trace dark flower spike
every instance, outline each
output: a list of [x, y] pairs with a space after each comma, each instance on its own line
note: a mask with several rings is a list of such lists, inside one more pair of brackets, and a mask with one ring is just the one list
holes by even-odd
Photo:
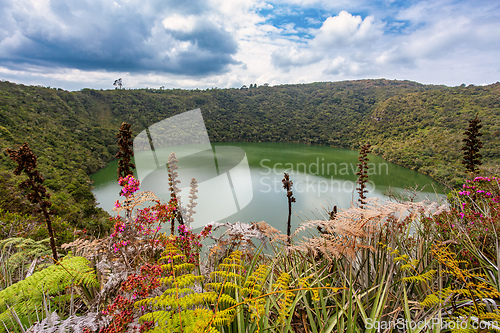
[[44, 179], [36, 168], [37, 168], [37, 156], [32, 152], [27, 143], [26, 143], [17, 150], [6, 149], [11, 159], [17, 163], [17, 167], [14, 171], [14, 175], [20, 175], [24, 172], [28, 178], [19, 184], [20, 188], [27, 191], [32, 191], [27, 194], [28, 199], [32, 204], [40, 206], [38, 210], [42, 212], [45, 218], [46, 224], [50, 239], [50, 244], [52, 251], [54, 260], [58, 262], [58, 259], [52, 226], [48, 209], [52, 205], [48, 200], [51, 196], [43, 185]]

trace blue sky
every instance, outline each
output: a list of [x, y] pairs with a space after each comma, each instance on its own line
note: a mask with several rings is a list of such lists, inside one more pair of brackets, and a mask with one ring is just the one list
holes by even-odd
[[373, 78], [397, 79], [453, 86], [463, 84], [491, 84], [500, 80], [500, 0], [442, 0], [420, 1], [385, 0], [376, 1], [364, 0], [180, 0], [0, 0], [0, 79], [19, 83], [58, 87], [70, 90], [78, 90], [83, 88], [112, 89], [114, 80], [122, 78], [124, 88], [220, 88], [239, 87], [253, 83], [270, 85]]

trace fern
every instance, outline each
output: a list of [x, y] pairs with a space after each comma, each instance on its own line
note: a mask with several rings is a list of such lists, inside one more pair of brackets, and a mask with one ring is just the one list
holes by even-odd
[[262, 294], [261, 292], [263, 284], [267, 275], [268, 267], [267, 265], [260, 265], [247, 279], [244, 284], [244, 288], [242, 290], [243, 296], [246, 298], [251, 298], [259, 296]]
[[152, 321], [158, 325], [148, 332], [180, 332], [187, 333], [210, 332], [218, 332], [214, 327], [207, 327], [206, 323], [210, 321], [213, 315], [213, 311], [206, 309], [195, 309], [193, 310], [186, 310], [181, 313], [158, 311], [146, 314], [139, 319], [142, 321]]
[[[12, 308], [22, 320], [26, 320], [29, 316], [33, 316], [37, 308], [39, 309], [43, 308], [42, 303], [44, 297], [56, 294], [63, 291], [68, 287], [72, 285], [98, 286], [97, 278], [93, 269], [89, 267], [89, 261], [82, 257], [75, 257], [68, 255], [56, 264], [48, 267], [14, 284], [0, 292], [0, 320], [6, 324], [11, 322], [12, 313], [8, 308]], [[0, 326], [0, 332], [5, 327]]]
[[[423, 282], [428, 281], [432, 279], [436, 273], [436, 271], [434, 270], [430, 270], [426, 272], [421, 274], [407, 277], [403, 277], [402, 280], [406, 282]], [[402, 268], [402, 270], [405, 265], [403, 265]]]
[[[152, 297], [135, 302], [135, 307], [147, 312], [139, 318], [139, 323], [154, 322], [154, 326], [148, 332], [216, 332], [234, 328], [235, 319], [238, 318], [238, 329], [242, 329], [243, 325], [256, 325], [257, 331], [267, 325], [262, 320], [266, 311], [266, 305], [270, 299], [276, 311], [268, 309], [270, 315], [265, 318], [273, 320], [277, 318], [278, 325], [286, 325], [290, 320], [290, 315], [295, 309], [295, 301], [298, 291], [312, 291], [314, 300], [319, 300], [319, 289], [328, 289], [334, 292], [344, 288], [319, 287], [311, 288], [308, 282], [313, 276], [302, 277], [298, 282], [298, 288], [291, 288], [291, 276], [286, 272], [281, 273], [274, 283], [267, 280], [270, 267], [263, 264], [251, 271], [254, 266], [247, 268], [242, 259], [242, 252], [236, 251], [223, 260], [209, 277], [210, 281], [204, 284], [205, 291], [196, 292], [203, 281], [202, 277], [194, 275], [190, 270], [191, 266], [186, 265], [186, 257], [174, 246], [168, 245], [162, 257], [164, 263], [162, 267], [165, 277], [160, 280], [167, 289], [160, 296]], [[249, 268], [249, 273], [243, 274]]]
[[469, 328], [477, 326], [478, 321], [483, 322], [488, 320], [493, 321], [500, 319], [500, 314], [497, 309], [490, 309], [486, 306], [490, 299], [496, 299], [500, 298], [500, 292], [487, 283], [483, 274], [475, 273], [468, 269], [462, 267], [466, 263], [457, 259], [457, 255], [451, 252], [449, 248], [440, 244], [433, 248], [432, 252], [437, 261], [442, 264], [445, 268], [441, 273], [452, 275], [454, 282], [452, 286], [432, 292], [419, 305], [429, 308], [435, 306], [443, 307], [453, 300], [453, 310], [450, 314], [450, 322], [460, 323], [460, 329], [452, 329], [452, 332], [471, 331]]
[[[135, 308], [156, 310], [140, 316], [139, 322], [143, 323], [152, 321], [156, 325], [148, 332], [217, 332], [213, 326], [214, 312], [209, 309], [208, 305], [217, 302], [219, 296], [216, 292], [212, 291], [196, 293], [193, 289], [204, 280], [204, 276], [197, 276], [192, 273], [195, 267], [193, 264], [188, 263], [184, 254], [172, 244], [168, 244], [160, 260], [166, 263], [161, 266], [166, 277], [161, 278], [160, 281], [167, 288], [162, 295], [141, 300], [134, 303]], [[223, 299], [223, 303], [229, 300]], [[227, 304], [234, 304], [230, 302]]]
[[10, 254], [9, 258], [2, 264], [6, 265], [9, 269], [14, 269], [21, 264], [33, 258], [41, 257], [50, 254], [50, 251], [44, 243], [48, 243], [49, 239], [46, 239], [38, 241], [28, 238], [16, 237], [18, 238], [10, 238], [0, 241], [0, 245], [2, 253], [2, 258], [7, 252], [13, 252], [8, 250], [12, 248], [16, 249], [15, 253]]
[[289, 287], [290, 279], [290, 275], [284, 271], [279, 277], [273, 286], [273, 290], [281, 292], [278, 297], [279, 313], [278, 322], [280, 323], [284, 323], [289, 314], [293, 295], [295, 294], [293, 292], [287, 291]]

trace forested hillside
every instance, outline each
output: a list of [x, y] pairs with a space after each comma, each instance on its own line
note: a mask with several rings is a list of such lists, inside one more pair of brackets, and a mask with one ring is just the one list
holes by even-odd
[[105, 213], [95, 208], [88, 175], [96, 171], [115, 156], [117, 149], [115, 136], [122, 121], [130, 123], [135, 134], [163, 118], [196, 108], [201, 108], [211, 141], [284, 141], [328, 145], [357, 149], [360, 143], [371, 142], [374, 152], [391, 161], [428, 174], [441, 182], [457, 185], [463, 178], [461, 159], [461, 139], [470, 119], [478, 114], [482, 122], [484, 167], [497, 172], [500, 159], [499, 143], [500, 125], [500, 83], [488, 86], [451, 87], [424, 85], [408, 81], [363, 80], [356, 81], [317, 83], [300, 85], [264, 86], [249, 89], [169, 90], [144, 89], [130, 90], [85, 90], [73, 92], [50, 88], [19, 85], [0, 81], [0, 192], [0, 208], [26, 213], [30, 212], [29, 206], [17, 188], [18, 178], [11, 176], [14, 165], [4, 152], [6, 148], [16, 148], [25, 141], [39, 157], [39, 167], [53, 196], [54, 213], [79, 226], [96, 228], [106, 224]]

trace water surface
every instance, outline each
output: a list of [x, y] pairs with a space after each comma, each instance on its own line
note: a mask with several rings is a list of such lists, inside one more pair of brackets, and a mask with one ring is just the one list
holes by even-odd
[[[297, 201], [293, 205], [293, 229], [303, 220], [326, 218], [328, 212], [336, 205], [339, 209], [348, 207], [359, 198], [356, 189], [358, 152], [347, 149], [289, 143], [216, 143], [213, 150], [196, 155], [180, 152], [179, 172], [182, 168], [194, 171], [201, 188], [206, 193], [199, 193], [198, 205], [194, 210], [198, 212], [193, 215], [195, 229], [215, 219], [221, 222], [240, 222], [265, 221], [285, 233], [288, 208], [286, 192], [282, 187], [283, 172], [288, 172], [293, 183], [293, 195]], [[387, 198], [388, 192], [401, 193], [407, 188], [418, 186], [422, 191], [417, 199], [437, 200], [444, 192], [440, 185], [427, 176], [386, 161], [377, 156], [369, 155], [369, 179], [367, 197]], [[116, 182], [117, 161], [113, 161], [92, 176], [95, 188], [93, 192], [101, 207], [113, 214], [112, 208], [117, 199], [120, 188]], [[135, 157], [142, 170], [139, 174], [143, 185], [141, 189], [152, 190], [165, 201], [169, 200], [168, 182], [165, 166], [152, 165], [145, 172], [140, 151]], [[216, 181], [218, 175], [229, 174], [229, 183], [233, 187], [227, 187], [227, 182]], [[187, 202], [189, 188], [182, 192], [181, 199], [184, 206]], [[190, 179], [181, 178], [181, 186], [188, 186]], [[238, 148], [245, 152], [240, 156], [235, 157], [230, 154], [238, 154]], [[155, 154], [169, 154], [170, 152], [160, 150]], [[215, 159], [216, 169], [210, 167]]]

